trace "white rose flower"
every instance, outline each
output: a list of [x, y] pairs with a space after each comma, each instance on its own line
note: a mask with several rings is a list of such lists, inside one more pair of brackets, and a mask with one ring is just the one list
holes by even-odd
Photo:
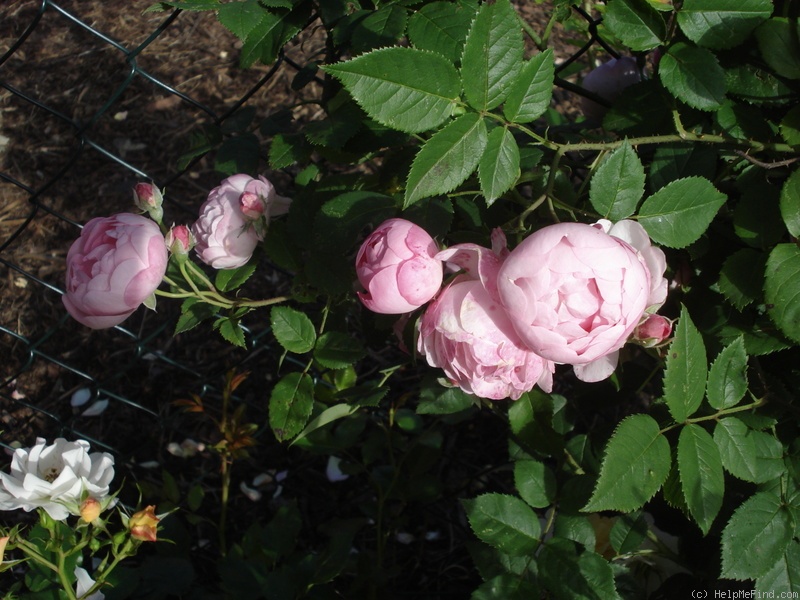
[[71, 442], [59, 437], [51, 446], [42, 438], [37, 438], [35, 445], [29, 449], [17, 449], [13, 455], [10, 474], [0, 472], [0, 510], [11, 510], [22, 509], [26, 511], [42, 508], [55, 520], [65, 520], [69, 514], [80, 515], [80, 506], [87, 497], [95, 498], [104, 510], [115, 500], [108, 490], [114, 475], [114, 459], [108, 452], [89, 453], [89, 443], [84, 440]]

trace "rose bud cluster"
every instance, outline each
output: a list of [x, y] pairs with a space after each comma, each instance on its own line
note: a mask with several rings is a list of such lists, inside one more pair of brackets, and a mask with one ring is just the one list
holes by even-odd
[[[404, 315], [425, 307], [417, 323], [418, 334], [417, 349], [431, 366], [442, 369], [450, 382], [467, 392], [489, 399], [518, 398], [536, 385], [550, 392], [556, 363], [572, 365], [578, 379], [591, 382], [610, 377], [617, 365], [620, 348], [630, 339], [649, 347], [663, 342], [670, 334], [672, 322], [653, 313], [666, 301], [665, 257], [661, 250], [652, 246], [645, 230], [635, 221], [555, 224], [538, 230], [509, 252], [502, 230], [493, 231], [491, 249], [472, 244], [458, 244], [437, 253], [433, 240], [420, 227], [401, 219], [390, 219], [364, 241], [355, 261], [360, 283], [368, 290], [358, 295], [366, 307], [376, 312]], [[442, 287], [442, 267], [455, 276]]]
[[269, 220], [273, 217], [288, 212], [290, 200], [277, 194], [273, 185], [265, 177], [254, 178], [244, 174], [237, 174], [226, 179], [210, 192], [200, 211], [199, 217], [191, 229], [196, 241], [195, 250], [201, 261], [216, 269], [231, 269], [240, 267], [247, 263], [265, 234]]
[[154, 309], [156, 290], [164, 278], [170, 254], [182, 262], [193, 248], [201, 260], [215, 269], [230, 269], [242, 266], [249, 260], [258, 244], [264, 238], [270, 218], [288, 212], [290, 200], [277, 194], [272, 184], [265, 178], [239, 174], [228, 178], [210, 192], [200, 211], [199, 219], [191, 226], [174, 225], [163, 235], [161, 226], [163, 217], [163, 194], [153, 183], [138, 183], [133, 188], [134, 204], [147, 215], [125, 213], [92, 219], [84, 227], [79, 238], [71, 246], [67, 254], [66, 287], [62, 300], [69, 314], [82, 324], [94, 329], [111, 328], [123, 322], [142, 304]]
[[[642, 74], [635, 58], [625, 56], [612, 59], [596, 68], [586, 75], [582, 82], [583, 87], [611, 103], [617, 99], [625, 88], [642, 81]], [[581, 106], [584, 114], [589, 120], [602, 121], [607, 109], [591, 99], [585, 97], [581, 98]]]

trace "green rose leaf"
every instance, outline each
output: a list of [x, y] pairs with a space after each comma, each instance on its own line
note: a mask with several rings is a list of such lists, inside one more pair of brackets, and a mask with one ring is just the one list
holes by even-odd
[[664, 374], [664, 399], [675, 421], [682, 422], [688, 418], [699, 408], [705, 394], [707, 373], [707, 361], [703, 338], [692, 321], [685, 307], [682, 308], [673, 339], [669, 346]]
[[639, 511], [633, 513], [620, 515], [617, 519], [613, 526], [609, 536], [612, 547], [616, 550], [618, 554], [626, 554], [638, 550], [647, 535], [648, 525], [643, 513]]
[[552, 470], [543, 463], [535, 460], [519, 460], [514, 463], [514, 478], [516, 487], [522, 499], [534, 508], [543, 508], [552, 504], [555, 498], [556, 486], [556, 479]]
[[175, 335], [192, 329], [202, 322], [211, 318], [218, 313], [219, 308], [201, 301], [197, 298], [188, 298], [181, 304], [181, 314], [176, 324]]
[[269, 424], [278, 441], [284, 441], [290, 439], [303, 430], [312, 411], [314, 399], [314, 385], [313, 380], [308, 374], [297, 372], [292, 372], [283, 377], [274, 387], [269, 400]]
[[405, 8], [398, 5], [388, 5], [375, 10], [359, 21], [357, 26], [353, 31], [351, 39], [352, 47], [355, 52], [363, 52], [377, 47], [391, 45], [404, 35], [408, 16]]
[[790, 234], [796, 237], [800, 237], [800, 169], [796, 169], [785, 182], [781, 189], [780, 202], [780, 211], [784, 222]]
[[709, 404], [715, 409], [720, 410], [734, 406], [743, 398], [747, 390], [747, 356], [743, 337], [739, 337], [732, 343], [721, 351], [711, 366], [709, 373], [707, 385], [707, 396]]
[[431, 129], [441, 124], [451, 116], [461, 89], [458, 73], [452, 63], [439, 54], [412, 48], [392, 47], [373, 51], [348, 61], [322, 67], [324, 71], [339, 79], [361, 107], [374, 119], [384, 125], [409, 133], [416, 133]]
[[245, 25], [249, 30], [244, 40], [240, 54], [240, 67], [246, 69], [258, 61], [267, 64], [274, 63], [282, 46], [298, 33], [304, 25], [309, 15], [309, 6], [300, 3], [295, 9], [288, 11], [283, 10], [272, 12], [262, 9], [260, 20], [253, 26]]
[[520, 499], [509, 495], [494, 493], [488, 493], [471, 500], [462, 500], [472, 530], [478, 538], [505, 553], [514, 556], [530, 554], [538, 547], [541, 530], [538, 518], [534, 511]]
[[461, 116], [432, 136], [423, 146], [413, 161], [408, 177], [405, 195], [405, 208], [422, 198], [450, 192], [463, 182], [476, 168], [487, 144], [487, 131], [482, 117], [476, 113], [469, 112]]
[[717, 423], [713, 435], [714, 440], [719, 450], [722, 463], [725, 469], [734, 476], [745, 481], [756, 483], [764, 483], [780, 476], [785, 470], [783, 459], [783, 447], [777, 439], [768, 433], [752, 430], [738, 418], [732, 417], [727, 417], [722, 419]]
[[800, 146], [800, 105], [798, 105], [793, 108], [785, 115], [780, 124], [780, 129], [781, 135], [786, 142], [793, 146]]
[[[621, 599], [614, 585], [614, 572], [608, 560], [591, 551], [586, 551], [579, 554], [575, 543], [570, 540], [554, 537], [545, 544], [538, 558], [539, 578], [555, 600], [597, 599], [610, 600]], [[565, 577], [569, 577], [569, 584], [565, 585]]]
[[765, 575], [779, 563], [792, 539], [794, 528], [794, 524], [790, 513], [780, 496], [769, 490], [755, 494], [736, 509], [722, 534], [722, 564], [721, 577], [732, 579], [754, 579]]
[[725, 99], [726, 87], [725, 73], [711, 51], [682, 42], [678, 42], [669, 48], [661, 60], [659, 67], [659, 75], [664, 86], [677, 98], [694, 108], [707, 111], [713, 111], [721, 108]]
[[314, 359], [325, 367], [333, 369], [340, 369], [345, 368], [353, 364], [365, 356], [366, 352], [361, 342], [349, 335], [341, 332], [334, 331], [330, 331], [322, 334], [317, 341], [314, 350]]
[[527, 600], [540, 597], [540, 592], [535, 583], [510, 573], [502, 573], [487, 580], [478, 587], [470, 596], [470, 600]]
[[628, 512], [639, 508], [655, 494], [664, 482], [669, 472], [671, 462], [669, 444], [667, 440], [661, 433], [657, 422], [651, 416], [641, 414], [628, 417], [621, 422], [608, 442], [598, 481], [589, 503], [582, 510], [586, 512], [595, 512], [605, 510]]
[[220, 291], [227, 292], [236, 290], [248, 280], [256, 270], [257, 263], [253, 262], [234, 269], [224, 269], [218, 270], [215, 279], [215, 285]]
[[466, 100], [475, 110], [490, 110], [500, 105], [508, 93], [510, 84], [515, 78], [521, 66], [524, 48], [521, 29], [516, 12], [509, 0], [499, 0], [495, 2], [482, 4], [467, 36], [461, 63], [461, 74]]
[[627, 140], [606, 159], [602, 162], [591, 180], [590, 193], [590, 200], [594, 208], [605, 218], [615, 222], [626, 218], [633, 214], [639, 201], [642, 197], [644, 192], [645, 175], [644, 168], [637, 154]]
[[434, 2], [423, 6], [409, 18], [407, 34], [414, 47], [438, 53], [455, 63], [460, 60], [463, 50], [463, 46], [475, 12], [464, 6], [449, 2]]
[[662, 16], [644, 0], [614, 0], [608, 3], [603, 22], [608, 29], [626, 45], [635, 51], [643, 51], [650, 50], [662, 44], [666, 37], [666, 24]]
[[526, 123], [532, 121], [545, 113], [551, 102], [554, 77], [554, 55], [552, 49], [545, 50], [524, 63], [520, 73], [512, 84], [503, 107], [504, 116], [510, 121], [517, 123]]
[[485, 150], [478, 164], [478, 172], [481, 190], [489, 206], [499, 197], [513, 186], [520, 174], [520, 157], [519, 148], [512, 134], [507, 128], [497, 127], [489, 133]]
[[742, 43], [757, 26], [770, 17], [773, 7], [771, 0], [685, 0], [677, 14], [678, 24], [689, 39], [702, 46], [714, 49], [732, 48]]
[[246, 348], [246, 341], [244, 331], [238, 319], [229, 317], [225, 317], [217, 320], [213, 325], [213, 328], [218, 330], [221, 336], [230, 343], [242, 348]]
[[788, 545], [783, 555], [774, 566], [756, 580], [755, 589], [759, 591], [766, 597], [769, 592], [776, 590], [784, 592], [793, 592], [794, 597], [800, 597], [800, 543], [794, 540]]
[[800, 79], [800, 50], [798, 46], [798, 34], [800, 34], [800, 23], [796, 19], [790, 20], [784, 17], [775, 17], [763, 23], [755, 30], [755, 34], [761, 54], [769, 66], [773, 68], [778, 74], [789, 79]]
[[722, 505], [724, 490], [724, 475], [719, 451], [711, 435], [698, 425], [690, 424], [682, 428], [678, 442], [677, 459], [682, 490], [688, 508], [704, 535], [707, 534]]
[[771, 252], [767, 261], [764, 287], [765, 299], [769, 316], [785, 335], [796, 342], [800, 341], [800, 276], [800, 249], [794, 244], [778, 244]]
[[748, 248], [743, 248], [729, 256], [724, 263], [720, 274], [719, 285], [720, 291], [733, 306], [740, 310], [759, 299], [762, 293], [767, 254]]
[[313, 348], [316, 341], [316, 330], [311, 320], [303, 313], [293, 308], [282, 306], [274, 306], [270, 314], [270, 320], [272, 331], [279, 343], [288, 351], [300, 354], [308, 352]]
[[706, 230], [719, 209], [726, 202], [726, 196], [720, 192], [706, 179], [699, 177], [689, 177], [673, 181], [645, 200], [639, 211], [639, 221], [656, 243], [673, 248], [682, 248], [696, 241]]
[[257, 0], [249, 0], [244, 2], [234, 2], [220, 5], [218, 2], [214, 8], [218, 11], [217, 15], [219, 22], [241, 40], [245, 40], [250, 32], [258, 25], [263, 16], [266, 11]]
[[442, 415], [458, 413], [476, 405], [476, 397], [463, 391], [459, 388], [449, 388], [443, 391], [440, 385], [436, 384], [436, 387], [431, 387], [423, 388], [420, 394], [420, 401], [416, 411], [419, 414], [437, 414]]
[[696, 144], [688, 145], [666, 144], [657, 147], [653, 155], [648, 173], [649, 187], [654, 193], [671, 182], [679, 179], [697, 176], [709, 179], [713, 179], [719, 154], [713, 147]]

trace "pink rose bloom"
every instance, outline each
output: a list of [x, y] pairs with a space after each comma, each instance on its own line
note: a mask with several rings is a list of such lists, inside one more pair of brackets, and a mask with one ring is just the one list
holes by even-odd
[[139, 305], [152, 295], [162, 280], [167, 266], [168, 256], [164, 238], [157, 224], [145, 216], [123, 213], [109, 217], [94, 218], [85, 225], [80, 236], [70, 247], [67, 257], [66, 291], [62, 298], [64, 305], [71, 316], [81, 323], [93, 329], [110, 328], [120, 323], [133, 313]]
[[598, 227], [577, 223], [562, 223], [543, 228], [532, 234], [510, 253], [501, 268], [498, 277], [499, 295], [522, 341], [532, 350], [546, 359], [575, 366], [576, 376], [585, 381], [598, 381], [609, 376], [617, 365], [617, 354], [641, 319], [647, 307], [651, 291], [651, 278], [645, 262], [637, 251], [624, 241], [607, 234]]
[[[612, 59], [596, 68], [586, 75], [582, 82], [584, 88], [613, 103], [624, 89], [642, 80], [641, 72], [634, 57], [623, 56], [617, 59]], [[587, 118], [601, 121], [607, 111], [606, 107], [602, 106], [588, 98], [582, 97], [581, 104], [583, 111]]]
[[497, 274], [503, 258], [498, 252], [497, 236], [493, 236], [494, 251], [472, 244], [459, 244], [439, 253], [438, 258], [447, 261], [448, 265], [461, 267], [464, 272], [456, 277], [426, 309], [419, 322], [418, 350], [431, 366], [443, 369], [448, 379], [466, 392], [485, 398], [496, 400], [511, 398], [515, 400], [538, 384], [544, 391], [551, 392], [554, 364], [541, 358], [522, 343], [500, 302], [496, 289]]
[[[213, 189], [200, 209], [200, 216], [191, 228], [197, 242], [195, 250], [202, 261], [216, 269], [233, 269], [244, 265], [250, 259], [258, 244], [263, 238], [267, 223], [271, 217], [287, 212], [290, 200], [278, 195], [270, 182], [260, 175], [257, 180], [245, 174], [237, 174], [226, 179], [217, 187]], [[254, 219], [263, 216], [266, 222]], [[248, 210], [247, 216], [243, 211], [243, 206]], [[258, 203], [262, 204], [256, 209]]]
[[356, 271], [360, 283], [367, 291], [358, 293], [360, 300], [371, 311], [383, 314], [400, 314], [413, 311], [432, 299], [439, 290], [443, 279], [443, 268], [441, 260], [434, 258], [439, 249], [432, 237], [420, 227], [404, 219], [394, 218], [384, 222], [364, 241], [356, 257]]

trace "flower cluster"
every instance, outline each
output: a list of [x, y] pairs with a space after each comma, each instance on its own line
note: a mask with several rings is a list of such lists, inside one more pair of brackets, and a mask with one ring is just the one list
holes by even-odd
[[244, 174], [237, 174], [226, 179], [210, 192], [200, 211], [198, 219], [192, 226], [176, 225], [167, 231], [163, 226], [163, 193], [151, 183], [139, 183], [134, 188], [134, 204], [146, 215], [125, 213], [92, 219], [84, 227], [79, 238], [71, 246], [67, 256], [66, 286], [62, 300], [69, 314], [82, 324], [94, 329], [111, 328], [123, 322], [143, 303], [152, 309], [155, 304], [154, 295], [165, 276], [170, 253], [182, 260], [194, 249], [201, 261], [216, 269], [233, 269], [244, 265], [250, 259], [259, 243], [264, 237], [270, 218], [287, 212], [290, 200], [278, 195], [270, 182], [263, 177], [254, 178]]
[[[652, 347], [670, 335], [671, 323], [654, 312], [666, 301], [665, 255], [653, 245], [640, 224], [627, 220], [614, 224], [604, 219], [593, 225], [566, 222], [538, 229], [510, 252], [501, 229], [493, 232], [491, 249], [472, 244], [461, 244], [439, 251], [433, 239], [420, 227], [402, 219], [391, 219], [377, 228], [364, 242], [355, 261], [358, 279], [368, 292], [358, 295], [366, 307], [378, 313], [406, 314], [428, 303], [419, 320], [417, 349], [431, 366], [441, 368], [452, 383], [467, 392], [490, 399], [518, 398], [536, 385], [550, 392], [556, 363], [572, 365], [578, 379], [597, 382], [610, 376], [616, 367], [620, 348], [632, 338]], [[444, 270], [455, 274], [442, 289]]]

